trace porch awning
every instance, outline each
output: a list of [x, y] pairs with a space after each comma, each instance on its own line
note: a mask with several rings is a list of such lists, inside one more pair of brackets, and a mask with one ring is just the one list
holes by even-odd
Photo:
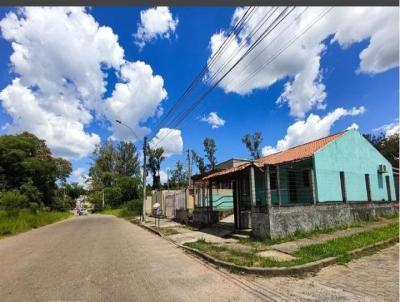
[[230, 168], [220, 171], [215, 172], [208, 175], [202, 178], [202, 180], [207, 180], [229, 175], [234, 174], [238, 172], [242, 171], [249, 167], [253, 165], [255, 166], [254, 164], [250, 163], [246, 163], [239, 166]]

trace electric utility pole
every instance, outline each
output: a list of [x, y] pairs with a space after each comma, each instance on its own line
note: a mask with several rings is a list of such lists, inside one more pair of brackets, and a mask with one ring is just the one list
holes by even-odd
[[191, 164], [190, 151], [191, 150], [187, 149], [187, 159], [188, 169], [187, 167], [188, 175], [188, 187], [190, 187], [191, 181]]
[[148, 137], [144, 136], [143, 151], [143, 197], [142, 216], [142, 221], [145, 222], [145, 212], [146, 206], [145, 208], [146, 202], [146, 197], [147, 199], [146, 192], [146, 182], [147, 172], [146, 161], [147, 143], [147, 138]]
[[191, 170], [190, 155], [190, 151], [191, 150], [187, 149], [187, 162], [188, 166], [187, 171], [187, 186], [185, 194], [185, 209], [189, 208], [188, 207], [189, 194], [191, 179]]

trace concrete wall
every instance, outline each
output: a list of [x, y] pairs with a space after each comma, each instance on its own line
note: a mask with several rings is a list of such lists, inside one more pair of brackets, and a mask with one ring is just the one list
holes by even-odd
[[205, 208], [195, 208], [193, 211], [193, 224], [198, 225], [200, 225], [211, 224], [219, 221], [219, 213], [216, 211], [210, 211], [209, 209]]
[[305, 206], [299, 206], [275, 208], [271, 208], [270, 213], [252, 213], [252, 232], [255, 237], [267, 237], [271, 238], [284, 237], [293, 234], [297, 231], [302, 231], [307, 232], [318, 229], [334, 227], [334, 226], [350, 224], [359, 221], [367, 220], [382, 216], [391, 215], [398, 212], [398, 203], [390, 203], [376, 202], [374, 203], [350, 203], [324, 204]]
[[[340, 178], [340, 172], [344, 170], [347, 196], [347, 201], [367, 201], [367, 193], [365, 179], [365, 174], [369, 174], [370, 178], [371, 196], [373, 201], [388, 201], [388, 196], [385, 177], [389, 174], [392, 200], [395, 200], [395, 192], [392, 168], [391, 164], [357, 131], [350, 129], [347, 133], [330, 143], [314, 154], [315, 177], [317, 202], [336, 201], [342, 201], [342, 196]], [[389, 173], [382, 174], [378, 173], [378, 164], [385, 164]]]

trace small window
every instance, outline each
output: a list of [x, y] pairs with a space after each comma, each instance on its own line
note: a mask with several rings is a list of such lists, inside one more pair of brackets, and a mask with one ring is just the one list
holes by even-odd
[[276, 190], [277, 188], [277, 176], [276, 171], [275, 171], [270, 174], [270, 189], [272, 190]]
[[310, 185], [309, 170], [304, 170], [303, 173], [303, 186], [305, 187], [309, 187]]

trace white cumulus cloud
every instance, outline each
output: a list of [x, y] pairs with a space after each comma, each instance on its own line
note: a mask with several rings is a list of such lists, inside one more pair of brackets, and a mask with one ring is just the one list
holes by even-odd
[[150, 147], [154, 148], [155, 147], [162, 147], [164, 150], [164, 156], [168, 157], [175, 154], [181, 154], [183, 149], [183, 141], [180, 129], [161, 128], [158, 132], [156, 136], [149, 142]]
[[89, 187], [88, 180], [87, 182], [88, 178], [89, 180], [87, 171], [84, 168], [80, 167], [74, 170], [73, 171], [70, 177], [70, 181], [74, 183], [75, 182], [87, 189]]
[[374, 132], [384, 132], [384, 133], [386, 137], [396, 134], [400, 134], [400, 124], [398, 119], [397, 118], [394, 122], [386, 124], [380, 127], [373, 129]]
[[41, 139], [45, 139], [47, 144], [55, 154], [61, 156], [69, 158], [79, 158], [93, 151], [95, 145], [100, 142], [100, 137], [96, 134], [90, 134], [85, 132], [83, 123], [68, 116], [60, 115], [47, 110], [41, 105], [40, 101], [30, 89], [22, 85], [20, 79], [16, 78], [13, 82], [0, 92], [0, 98], [2, 101], [2, 105], [5, 110], [13, 119], [12, 124], [6, 124], [3, 128], [9, 133], [17, 133], [23, 130], [28, 130], [35, 134]]
[[349, 130], [353, 129], [358, 130], [359, 129], [359, 125], [357, 123], [353, 123], [346, 129]]
[[[153, 75], [153, 71], [151, 67], [143, 62], [138, 61], [133, 63], [127, 62], [121, 68], [119, 76], [122, 82], [117, 83], [111, 97], [105, 100], [103, 113], [110, 121], [120, 120], [131, 127], [137, 136], [141, 137], [149, 133], [150, 129], [140, 126], [140, 123], [145, 121], [149, 117], [157, 115], [159, 110], [161, 101], [167, 97], [167, 93], [163, 86], [164, 82], [162, 77], [158, 75]], [[112, 127], [113, 132], [112, 137], [115, 139], [125, 140], [127, 139], [136, 140], [135, 137], [128, 128], [114, 124]]]
[[155, 7], [140, 12], [140, 22], [137, 31], [134, 35], [136, 45], [141, 49], [149, 42], [157, 38], [164, 38], [168, 39], [174, 34], [178, 24], [179, 20], [173, 17], [168, 7]]
[[[11, 116], [12, 122], [3, 126], [7, 133], [15, 133], [23, 131], [30, 131], [45, 140], [55, 155], [70, 158], [81, 158], [91, 153], [100, 141], [100, 136], [87, 130], [95, 118], [104, 120], [111, 123], [112, 138], [123, 140], [133, 138], [129, 129], [113, 124], [115, 119], [121, 120], [132, 128], [140, 136], [147, 134], [150, 130], [141, 126], [148, 118], [162, 114], [161, 102], [167, 97], [162, 76], [153, 74], [152, 67], [142, 61], [132, 62], [125, 60], [123, 48], [118, 44], [118, 37], [108, 26], [100, 26], [86, 8], [38, 7], [28, 7], [9, 12], [0, 22], [1, 36], [11, 43], [12, 51], [10, 58], [12, 74], [14, 78], [11, 83], [0, 91], [0, 101], [6, 113]], [[107, 75], [111, 72], [117, 72], [117, 82], [109, 98], [103, 99], [107, 88]]]
[[[218, 84], [226, 93], [232, 92], [242, 95], [250, 94], [254, 89], [264, 89], [269, 87], [280, 80], [285, 80], [284, 90], [276, 102], [289, 105], [291, 115], [297, 118], [304, 118], [305, 114], [315, 108], [324, 109], [327, 95], [326, 89], [323, 83], [323, 73], [320, 62], [326, 48], [326, 39], [332, 37], [329, 43], [337, 43], [343, 48], [349, 47], [351, 44], [367, 40], [369, 45], [359, 53], [360, 62], [357, 72], [372, 74], [383, 72], [394, 67], [398, 66], [399, 46], [399, 11], [397, 7], [335, 7], [322, 18], [320, 18], [328, 8], [311, 7], [306, 9], [299, 7], [271, 31], [261, 43], [228, 74], [226, 78]], [[239, 34], [233, 34], [230, 43], [226, 45], [217, 60], [211, 60], [229, 33], [223, 30], [216, 33], [210, 38], [210, 44], [211, 54], [208, 60], [209, 73], [206, 79], [218, 72], [220, 77], [230, 69], [240, 56], [245, 53], [284, 8], [274, 9], [270, 7], [257, 7]], [[232, 25], [237, 22], [247, 8], [236, 8], [232, 20]]]
[[275, 146], [265, 146], [262, 150], [263, 156], [267, 155], [285, 150], [294, 146], [324, 137], [329, 135], [332, 127], [336, 121], [345, 116], [355, 116], [365, 112], [365, 108], [362, 106], [358, 108], [354, 107], [350, 109], [338, 108], [321, 118], [319, 115], [311, 114], [304, 120], [300, 120], [291, 125], [287, 128], [287, 132], [284, 138], [279, 140]]
[[216, 112], [210, 112], [208, 116], [204, 116], [201, 120], [201, 121], [209, 123], [212, 127], [213, 128], [218, 128], [225, 125], [225, 120], [218, 116]]

